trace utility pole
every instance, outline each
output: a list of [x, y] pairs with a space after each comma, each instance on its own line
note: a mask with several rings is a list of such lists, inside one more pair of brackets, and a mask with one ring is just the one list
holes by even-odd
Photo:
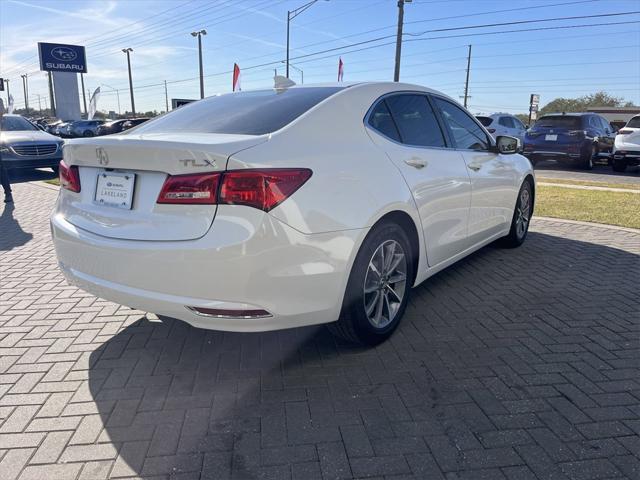
[[204, 97], [204, 86], [203, 71], [202, 48], [202, 43], [201, 36], [207, 34], [206, 30], [202, 29], [203, 30], [191, 32], [191, 35], [198, 38], [199, 63], [200, 88], [200, 98], [203, 99]]
[[412, 0], [398, 0], [397, 7], [398, 5], [398, 20], [397, 29], [396, 50], [395, 57], [394, 80], [395, 82], [399, 82], [400, 73], [401, 53], [402, 41], [403, 29], [404, 7], [405, 3], [411, 3]]
[[84, 113], [86, 117], [88, 115], [86, 98], [85, 93], [85, 88], [83, 76], [83, 73], [80, 74], [81, 81], [81, 85], [83, 97]]
[[135, 108], [133, 88], [132, 81], [131, 64], [130, 59], [130, 53], [134, 50], [131, 48], [126, 48], [121, 51], [125, 53], [127, 57], [128, 71], [129, 80], [130, 94], [131, 104], [132, 116], [135, 116]]
[[50, 100], [52, 115], [54, 117], [56, 117], [56, 110], [54, 98], [54, 92], [53, 85], [52, 72], [48, 72], [48, 83]]
[[470, 69], [471, 55], [472, 45], [468, 45], [468, 56], [467, 60], [466, 79], [465, 83], [464, 102], [464, 107], [467, 108], [467, 101], [469, 97], [468, 93], [469, 81]]
[[7, 95], [7, 105], [8, 105], [10, 93], [9, 88], [9, 79], [4, 79], [5, 85], [6, 83]]
[[21, 75], [23, 82], [23, 87], [25, 103], [25, 109], [27, 115], [29, 111], [28, 96], [28, 74], [24, 74], [22, 75]]
[[165, 98], [165, 104], [166, 108], [165, 112], [169, 112], [168, 95], [167, 86], [167, 82], [168, 81], [164, 80]]
[[307, 3], [293, 10], [287, 12], [287, 25], [286, 48], [286, 78], [289, 78], [289, 69], [290, 65], [289, 61], [290, 53], [290, 21], [302, 13], [309, 8], [319, 0], [312, 0]]
[[42, 111], [41, 102], [41, 96], [40, 94], [36, 94], [38, 98], [39, 113], [40, 112]]

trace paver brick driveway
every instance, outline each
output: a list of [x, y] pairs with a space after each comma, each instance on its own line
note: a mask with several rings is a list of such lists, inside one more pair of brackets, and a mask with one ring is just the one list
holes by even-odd
[[389, 342], [369, 351], [338, 343], [320, 327], [261, 334], [234, 334], [197, 330], [179, 322], [148, 319], [143, 314], [95, 298], [67, 285], [55, 265], [47, 218], [57, 192], [27, 183], [15, 187], [16, 208], [4, 207], [0, 219], [0, 479], [202, 478], [344, 479], [353, 477], [443, 479], [562, 479], [639, 478], [640, 427], [639, 336], [640, 235], [634, 232], [536, 219], [526, 245], [513, 251], [488, 247], [424, 283], [415, 293], [400, 329]]

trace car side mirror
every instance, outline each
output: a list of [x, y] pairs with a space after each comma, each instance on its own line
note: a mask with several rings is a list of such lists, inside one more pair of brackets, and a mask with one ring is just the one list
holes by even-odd
[[497, 136], [496, 139], [496, 148], [498, 153], [505, 154], [513, 154], [518, 152], [520, 140], [516, 138], [509, 136]]

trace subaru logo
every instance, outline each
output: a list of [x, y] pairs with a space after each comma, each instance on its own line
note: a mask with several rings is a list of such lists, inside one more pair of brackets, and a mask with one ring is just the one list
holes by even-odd
[[51, 55], [56, 59], [62, 61], [74, 61], [77, 57], [77, 53], [71, 48], [59, 46], [51, 50]]
[[96, 157], [100, 165], [108, 165], [109, 161], [109, 159], [107, 153], [104, 148], [100, 147], [96, 148]]

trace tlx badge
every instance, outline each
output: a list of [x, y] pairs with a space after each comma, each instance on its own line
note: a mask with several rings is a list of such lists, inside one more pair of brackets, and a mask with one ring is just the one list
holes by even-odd
[[182, 164], [185, 167], [203, 167], [210, 166], [215, 168], [217, 166], [215, 160], [211, 160], [203, 159], [201, 161], [193, 159], [182, 159], [177, 161]]
[[96, 156], [100, 165], [108, 165], [109, 163], [109, 159], [107, 153], [104, 148], [100, 147], [96, 148]]

